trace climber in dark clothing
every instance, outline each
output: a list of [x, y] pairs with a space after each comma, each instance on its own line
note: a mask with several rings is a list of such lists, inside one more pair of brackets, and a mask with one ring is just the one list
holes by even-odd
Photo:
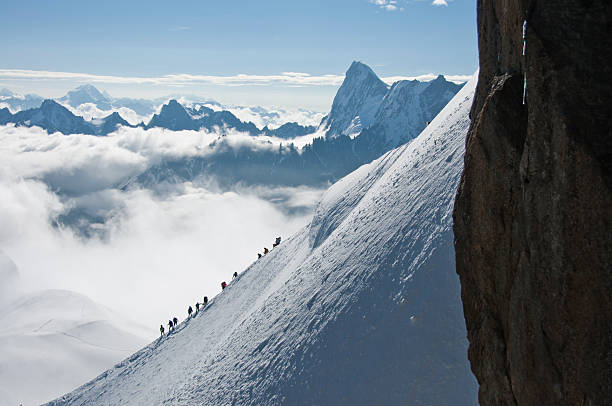
[[260, 253], [258, 253], [258, 259], [262, 257], [262, 254]]
[[265, 255], [270, 252], [269, 251], [268, 249], [264, 247], [264, 255]]
[[159, 337], [163, 337], [164, 335], [164, 330], [165, 332], [163, 325], [160, 325], [160, 332], [161, 336]]
[[203, 301], [203, 305], [206, 306], [208, 302], [208, 297], [206, 296], [204, 296]]
[[273, 243], [273, 247], [275, 247], [279, 245], [280, 245], [281, 239], [281, 237], [277, 237], [274, 244]]
[[169, 329], [168, 327], [168, 332], [170, 332], [174, 330], [174, 327], [173, 322], [174, 321], [170, 320], [168, 322]]
[[200, 307], [200, 303], [198, 302], [197, 301], [195, 305], [196, 309], [196, 315], [198, 312]]
[[236, 272], [234, 272], [232, 279], [235, 279], [238, 275], [238, 273]]
[[227, 284], [224, 280], [221, 284], [222, 290], [226, 288]]
[[192, 307], [190, 306], [189, 305], [188, 312], [188, 316], [190, 317], [193, 311]]
[[173, 325], [174, 327], [178, 324], [178, 320], [175, 316], [172, 321], [173, 321]]

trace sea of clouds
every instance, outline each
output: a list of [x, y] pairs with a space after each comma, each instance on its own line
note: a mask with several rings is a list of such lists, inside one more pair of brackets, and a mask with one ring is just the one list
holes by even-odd
[[[163, 159], [212, 155], [220, 134], [203, 131], [174, 132], [161, 129], [150, 130], [122, 128], [108, 137], [50, 134], [38, 128], [2, 126], [0, 133], [0, 250], [16, 264], [19, 272], [19, 283], [1, 294], [8, 296], [26, 291], [54, 288], [74, 290], [151, 327], [151, 338], [157, 334], [157, 325], [175, 315], [183, 318], [189, 305], [193, 305], [205, 295], [211, 297], [220, 291], [220, 281], [230, 281], [233, 271], [242, 272], [278, 236], [287, 237], [306, 224], [322, 189], [237, 186], [229, 190], [216, 188], [214, 180], [196, 184], [188, 182], [151, 188], [119, 188], [127, 181]], [[282, 140], [231, 133], [222, 137], [229, 147], [276, 148]]]

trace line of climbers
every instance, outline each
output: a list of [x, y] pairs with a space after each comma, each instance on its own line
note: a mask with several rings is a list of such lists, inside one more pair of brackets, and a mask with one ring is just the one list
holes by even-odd
[[[195, 314], [193, 313], [193, 309], [190, 305], [187, 311], [188, 315], [188, 319], [197, 315], [202, 305], [202, 308], [206, 307], [208, 301], [208, 297], [204, 296], [202, 303], [196, 302], [195, 307]], [[168, 334], [173, 331], [174, 331], [178, 323], [177, 317], [175, 317], [168, 321]], [[164, 336], [165, 332], [164, 324], [160, 324], [160, 338]], [[274, 245], [273, 243], [273, 248], [279, 245], [281, 241], [281, 237], [276, 237]], [[222, 291], [227, 287], [227, 283], [224, 280], [221, 284]], [[238, 276], [238, 272], [234, 272], [232, 276], [232, 280]], [[264, 255], [270, 251], [264, 247]], [[258, 258], [262, 258], [262, 254], [258, 253]]]
[[[192, 306], [189, 306], [187, 311], [188, 315], [188, 319], [192, 317], [194, 317], [199, 313], [200, 307], [205, 308], [208, 303], [208, 297], [204, 295], [202, 303], [196, 301], [195, 308], [195, 312], [194, 314]], [[168, 334], [173, 331], [174, 331], [178, 323], [177, 316], [168, 321]], [[163, 337], [165, 333], [165, 329], [163, 323], [160, 326], [160, 337]], [[237, 272], [233, 273], [237, 276]]]
[[[281, 241], [281, 237], [276, 237], [275, 242], [274, 244], [273, 242], [273, 248], [274, 248], [279, 245], [280, 245]], [[264, 255], [268, 254], [269, 252], [268, 248], [264, 247], [263, 254], [263, 255], [260, 253], [256, 254], [258, 255], [258, 259], [262, 257]]]

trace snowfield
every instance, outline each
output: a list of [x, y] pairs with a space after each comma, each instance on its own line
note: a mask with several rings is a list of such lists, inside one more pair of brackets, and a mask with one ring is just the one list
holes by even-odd
[[139, 326], [78, 293], [64, 290], [45, 290], [22, 296], [2, 309], [0, 317], [0, 405], [14, 406], [39, 404], [59, 395], [79, 384], [84, 377], [94, 377], [101, 371], [129, 355], [146, 343], [145, 335]]
[[466, 334], [460, 298], [460, 284], [455, 272], [452, 225], [453, 202], [463, 164], [464, 144], [469, 122], [468, 116], [476, 82], [474, 77], [414, 141], [390, 152], [339, 181], [323, 196], [311, 224], [249, 267], [195, 317], [180, 324], [176, 332], [154, 342], [90, 382], [49, 405], [332, 405], [345, 404], [476, 405], [478, 384], [468, 368]]

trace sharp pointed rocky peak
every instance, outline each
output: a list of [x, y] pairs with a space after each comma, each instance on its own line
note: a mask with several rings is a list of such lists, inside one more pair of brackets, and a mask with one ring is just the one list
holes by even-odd
[[427, 92], [433, 92], [431, 93], [440, 92], [446, 92], [451, 91], [455, 93], [464, 85], [462, 84], [459, 85], [447, 80], [444, 75], [440, 74], [433, 80], [428, 83]]
[[333, 101], [332, 108], [328, 118], [321, 124], [327, 127], [327, 135], [333, 137], [343, 134], [347, 135], [356, 134], [370, 125], [381, 101], [387, 93], [389, 87], [365, 64], [355, 61], [351, 65], [347, 71], [345, 78]]
[[192, 119], [191, 115], [187, 111], [177, 100], [173, 99], [168, 102], [169, 103], [163, 105], [159, 114], [155, 114], [147, 127], [162, 127], [173, 130], [177, 130], [198, 129], [197, 121]]
[[169, 114], [183, 114], [188, 115], [185, 108], [178, 101], [174, 99], [170, 99], [168, 103], [163, 105], [161, 110], [160, 115]]
[[102, 119], [106, 122], [123, 123], [127, 124], [127, 122], [118, 112], [114, 112]]
[[176, 99], [172, 99], [168, 101], [169, 102], [162, 107], [174, 109], [181, 107], [179, 108], [182, 108], [182, 106]]
[[363, 63], [358, 61], [354, 61], [350, 66], [345, 75], [345, 79], [343, 84], [349, 82], [367, 82], [372, 83], [376, 86], [382, 89], [384, 88], [386, 90], [388, 87], [374, 72], [371, 68]]
[[439, 74], [434, 81], [444, 81], [445, 83], [446, 79], [445, 76], [441, 74]]
[[369, 66], [360, 61], [353, 61], [350, 66], [346, 73], [347, 76], [354, 75], [368, 75], [370, 74], [376, 76], [375, 74]]
[[70, 111], [66, 108], [54, 100], [50, 99], [45, 99], [42, 103], [39, 109], [43, 112], [50, 112], [57, 111], [66, 112], [70, 113]]
[[107, 119], [114, 119], [121, 118], [121, 117], [118, 112], [114, 112], [112, 113], [106, 117], [104, 118]]

